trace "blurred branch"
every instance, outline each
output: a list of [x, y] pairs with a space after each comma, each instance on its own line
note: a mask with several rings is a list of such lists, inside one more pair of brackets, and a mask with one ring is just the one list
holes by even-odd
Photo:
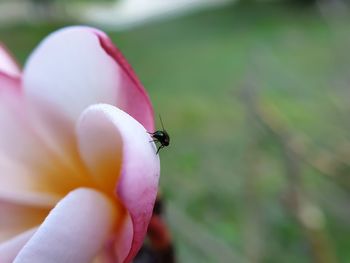
[[337, 262], [331, 243], [326, 232], [324, 215], [320, 208], [311, 202], [305, 195], [302, 187], [300, 163], [298, 157], [288, 146], [284, 141], [284, 137], [279, 138], [283, 154], [283, 157], [285, 164], [287, 179], [288, 182], [286, 192], [286, 203], [289, 208], [291, 213], [295, 218], [302, 229], [310, 245], [312, 255], [315, 263], [333, 263]]
[[259, 194], [258, 181], [261, 174], [259, 167], [261, 159], [261, 151], [259, 145], [262, 139], [262, 134], [259, 130], [259, 124], [256, 119], [255, 114], [255, 106], [249, 98], [250, 96], [250, 90], [244, 89], [242, 96], [245, 103], [246, 123], [249, 140], [245, 149], [244, 159], [245, 167], [245, 171], [243, 175], [244, 189], [243, 187], [245, 204], [243, 213], [244, 219], [244, 248], [246, 257], [250, 263], [255, 263], [262, 262], [262, 252], [265, 251], [264, 246], [266, 244], [264, 236], [264, 231], [266, 227], [263, 217], [261, 198]]
[[[321, 150], [317, 153], [310, 155], [307, 151], [310, 147], [310, 143], [308, 138], [304, 136], [302, 137], [296, 133], [291, 132], [291, 129], [285, 124], [283, 122], [279, 112], [271, 106], [266, 104], [262, 105], [255, 102], [254, 111], [255, 116], [262, 126], [266, 128], [272, 135], [279, 139], [280, 144], [287, 148], [299, 161], [304, 163], [311, 167], [323, 175], [337, 179], [342, 175], [342, 171], [348, 167], [350, 167], [349, 153], [350, 143], [344, 143], [340, 146], [336, 148], [336, 151], [326, 150]], [[344, 186], [350, 188], [350, 184]], [[343, 181], [340, 182], [344, 185]]]
[[243, 85], [243, 101], [250, 111], [256, 122], [261, 124], [276, 140], [281, 147], [283, 158], [285, 165], [287, 180], [286, 198], [288, 210], [294, 217], [303, 231], [310, 247], [312, 256], [315, 263], [333, 263], [337, 262], [332, 246], [325, 229], [325, 222], [322, 211], [306, 197], [302, 187], [300, 162], [304, 147], [295, 140], [292, 140], [289, 132], [274, 115], [267, 113], [266, 109], [259, 103], [257, 95], [253, 85]]

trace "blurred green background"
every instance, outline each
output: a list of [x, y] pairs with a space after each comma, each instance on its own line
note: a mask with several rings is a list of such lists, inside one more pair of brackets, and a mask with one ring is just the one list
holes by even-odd
[[[332, 4], [321, 7], [318, 3], [266, 2], [243, 1], [219, 8], [209, 9], [120, 31], [105, 29], [133, 66], [150, 95], [156, 114], [161, 114], [166, 128], [171, 136], [171, 146], [161, 151], [161, 188], [166, 202], [167, 218], [174, 236], [179, 262], [301, 262], [350, 262], [350, 93], [350, 17], [344, 6], [339, 8]], [[73, 18], [65, 20], [30, 23], [15, 23], [0, 27], [0, 38], [22, 63], [42, 38], [52, 31], [65, 25], [77, 23]]]

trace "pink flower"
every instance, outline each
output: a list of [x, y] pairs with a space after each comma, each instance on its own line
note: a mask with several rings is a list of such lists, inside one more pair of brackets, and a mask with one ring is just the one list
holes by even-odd
[[31, 55], [22, 72], [4, 47], [0, 46], [0, 263], [15, 262], [130, 262], [142, 244], [152, 212], [158, 186], [159, 170], [159, 160], [154, 143], [150, 143], [151, 138], [147, 132], [154, 130], [153, 110], [147, 94], [131, 68], [120, 52], [103, 32], [87, 27], [69, 27], [58, 31], [47, 37]]

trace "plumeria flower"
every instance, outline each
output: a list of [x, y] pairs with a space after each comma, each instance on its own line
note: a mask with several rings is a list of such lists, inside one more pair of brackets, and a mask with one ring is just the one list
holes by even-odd
[[51, 34], [35, 49], [22, 72], [4, 47], [0, 45], [0, 262], [32, 263], [63, 262], [69, 263], [92, 262], [130, 262], [141, 246], [147, 230], [157, 192], [160, 166], [155, 146], [147, 131], [154, 131], [153, 109], [147, 94], [131, 68], [120, 52], [103, 32], [87, 27], [67, 27]]

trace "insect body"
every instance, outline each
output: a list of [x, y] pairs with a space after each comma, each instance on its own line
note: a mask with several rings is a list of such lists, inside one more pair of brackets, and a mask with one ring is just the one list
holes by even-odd
[[154, 140], [152, 141], [158, 143], [159, 141], [160, 145], [158, 148], [156, 153], [158, 154], [159, 150], [169, 145], [170, 141], [170, 137], [166, 130], [164, 128], [163, 123], [161, 117], [160, 118], [160, 119], [162, 127], [163, 130], [159, 130], [152, 133], [149, 133], [152, 137]]

